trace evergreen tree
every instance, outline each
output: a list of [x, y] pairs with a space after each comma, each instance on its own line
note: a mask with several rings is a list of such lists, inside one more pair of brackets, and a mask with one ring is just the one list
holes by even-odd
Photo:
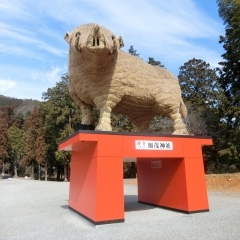
[[225, 146], [222, 150], [221, 153], [224, 158], [228, 160], [228, 164], [232, 164], [236, 165], [240, 170], [240, 162], [239, 158], [240, 154], [240, 147], [239, 143], [240, 135], [240, 71], [240, 8], [240, 2], [235, 0], [217, 0], [219, 8], [219, 16], [223, 19], [225, 26], [226, 24], [225, 36], [220, 36], [220, 42], [223, 46], [225, 52], [222, 56], [224, 60], [220, 62], [221, 68], [219, 68], [220, 82], [227, 100], [224, 105], [224, 109], [222, 119], [227, 126], [227, 127], [224, 133], [225, 142]]
[[5, 171], [4, 168], [4, 164], [5, 164], [9, 156], [9, 144], [7, 131], [8, 129], [11, 125], [13, 121], [13, 107], [11, 106], [8, 106], [0, 108], [0, 168], [2, 169], [2, 173], [6, 172]]
[[24, 115], [21, 113], [17, 113], [19, 114], [15, 115], [13, 123], [13, 125], [17, 127], [18, 128], [22, 129], [23, 128], [24, 120]]
[[162, 67], [164, 68], [164, 65], [161, 65], [163, 64], [159, 61], [157, 61], [153, 58], [149, 57], [149, 59], [148, 64], [152, 64], [150, 65]]
[[34, 169], [36, 161], [36, 144], [37, 132], [36, 134], [37, 129], [35, 127], [34, 118], [34, 114], [33, 116], [31, 115], [24, 123], [25, 139], [25, 147], [24, 152], [23, 165], [27, 166], [31, 166], [31, 178], [34, 179]]
[[45, 163], [45, 181], [46, 179], [47, 174], [46, 152], [47, 151], [46, 147], [46, 143], [44, 131], [44, 116], [42, 108], [40, 106], [38, 107], [34, 107], [34, 109], [32, 115], [25, 121], [24, 126], [26, 140], [25, 149], [25, 153], [23, 161], [24, 165], [28, 166], [31, 165], [31, 177], [34, 178], [34, 172], [35, 164], [38, 163], [38, 171], [39, 169], [38, 176], [38, 177], [40, 181], [40, 176], [41, 164]]
[[186, 101], [191, 103], [197, 107], [216, 107], [219, 101], [219, 92], [221, 91], [216, 73], [216, 69], [211, 69], [210, 64], [200, 59], [193, 58], [180, 67], [179, 76], [178, 76], [183, 96]]
[[45, 101], [43, 105], [45, 117], [45, 129], [47, 148], [47, 156], [52, 166], [56, 167], [57, 170], [58, 180], [60, 180], [60, 175], [64, 169], [64, 180], [66, 181], [68, 177], [67, 174], [70, 161], [70, 156], [69, 152], [58, 152], [58, 144], [64, 139], [73, 133], [74, 133], [74, 129], [72, 127], [75, 123], [79, 123], [81, 115], [79, 107], [73, 101], [69, 94], [68, 87], [68, 74], [64, 74], [61, 79], [61, 81], [57, 83], [55, 87], [49, 89], [43, 93], [43, 98]]
[[25, 139], [24, 130], [21, 129], [15, 126], [11, 126], [8, 130], [8, 136], [10, 147], [10, 154], [14, 170], [14, 177], [18, 177], [18, 175], [17, 168], [19, 167], [21, 159], [23, 158], [24, 154]]
[[3, 175], [5, 172], [4, 165], [6, 160], [9, 156], [8, 151], [8, 144], [7, 127], [7, 121], [5, 117], [3, 112], [2, 112], [0, 108], [0, 167], [2, 170]]
[[3, 106], [5, 107], [1, 107], [0, 110], [3, 114], [3, 115], [6, 120], [7, 124], [7, 128], [8, 128], [13, 124], [14, 118], [14, 107], [12, 106]]
[[35, 114], [35, 119], [36, 119], [35, 123], [37, 128], [36, 131], [37, 138], [36, 139], [36, 161], [38, 164], [38, 171], [39, 179], [40, 181], [41, 169], [41, 165], [45, 164], [44, 165], [45, 179], [46, 182], [47, 180], [47, 172], [48, 168], [47, 159], [47, 146], [45, 137], [44, 120], [45, 117], [44, 114], [42, 107], [37, 107], [35, 111], [33, 113], [33, 117]]
[[208, 135], [213, 137], [214, 143], [214, 147], [205, 147], [204, 151], [205, 159], [209, 168], [209, 171], [215, 171], [220, 168], [218, 163], [222, 161], [221, 156], [221, 152], [224, 147], [224, 139], [222, 135], [225, 130], [225, 124], [221, 120], [225, 98], [217, 77], [216, 69], [211, 69], [209, 64], [202, 60], [193, 58], [180, 67], [180, 71], [178, 76], [184, 99], [188, 106], [189, 111], [187, 122], [190, 133], [197, 135]]
[[137, 50], [134, 49], [133, 44], [132, 46], [131, 44], [130, 49], [128, 49], [128, 51], [131, 55], [139, 57], [139, 53], [138, 55]]

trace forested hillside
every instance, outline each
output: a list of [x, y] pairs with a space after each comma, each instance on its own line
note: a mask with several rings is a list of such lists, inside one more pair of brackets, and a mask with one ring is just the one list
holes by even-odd
[[6, 96], [2, 95], [0, 95], [0, 108], [7, 106], [12, 106], [16, 115], [21, 114], [24, 116], [28, 113], [29, 116], [33, 110], [34, 107], [39, 105], [41, 101], [29, 99], [19, 99]]
[[13, 107], [16, 108], [20, 106], [22, 104], [23, 100], [21, 99], [14, 98], [1, 95], [0, 96], [0, 107], [6, 106], [9, 105], [15, 106]]

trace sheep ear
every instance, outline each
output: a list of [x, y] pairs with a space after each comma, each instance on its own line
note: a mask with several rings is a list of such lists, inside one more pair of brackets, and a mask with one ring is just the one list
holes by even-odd
[[66, 33], [64, 38], [67, 43], [70, 43], [70, 33], [68, 32]]
[[122, 37], [120, 36], [117, 37], [119, 44], [120, 49], [121, 48], [124, 47], [124, 43]]

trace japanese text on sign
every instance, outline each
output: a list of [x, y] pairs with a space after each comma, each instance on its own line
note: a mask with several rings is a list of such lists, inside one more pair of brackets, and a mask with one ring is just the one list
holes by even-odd
[[147, 141], [141, 140], [137, 140], [136, 139], [135, 144], [136, 149], [147, 150], [173, 150], [173, 143], [169, 141]]

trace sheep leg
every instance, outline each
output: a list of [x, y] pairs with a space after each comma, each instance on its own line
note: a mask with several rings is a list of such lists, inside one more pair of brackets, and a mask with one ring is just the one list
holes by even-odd
[[92, 107], [89, 105], [84, 104], [80, 105], [81, 114], [82, 114], [81, 124], [86, 125], [90, 125], [94, 126], [94, 118], [92, 112]]
[[78, 105], [80, 108], [82, 117], [81, 118], [81, 124], [84, 125], [90, 125], [94, 126], [94, 118], [92, 112], [92, 106], [89, 105], [84, 103], [84, 102], [80, 100], [78, 96], [73, 92], [70, 91], [70, 94], [73, 99]]
[[183, 121], [181, 116], [179, 112], [179, 109], [178, 109], [173, 112], [169, 114], [169, 116], [174, 122], [174, 132], [171, 134], [178, 135], [187, 135], [189, 134]]
[[111, 118], [110, 120], [112, 110], [116, 105], [116, 104], [120, 102], [121, 99], [111, 94], [107, 95], [98, 96], [93, 100], [96, 106], [100, 111], [99, 123], [98, 124], [95, 129], [95, 130], [108, 131], [112, 131], [111, 122]]

